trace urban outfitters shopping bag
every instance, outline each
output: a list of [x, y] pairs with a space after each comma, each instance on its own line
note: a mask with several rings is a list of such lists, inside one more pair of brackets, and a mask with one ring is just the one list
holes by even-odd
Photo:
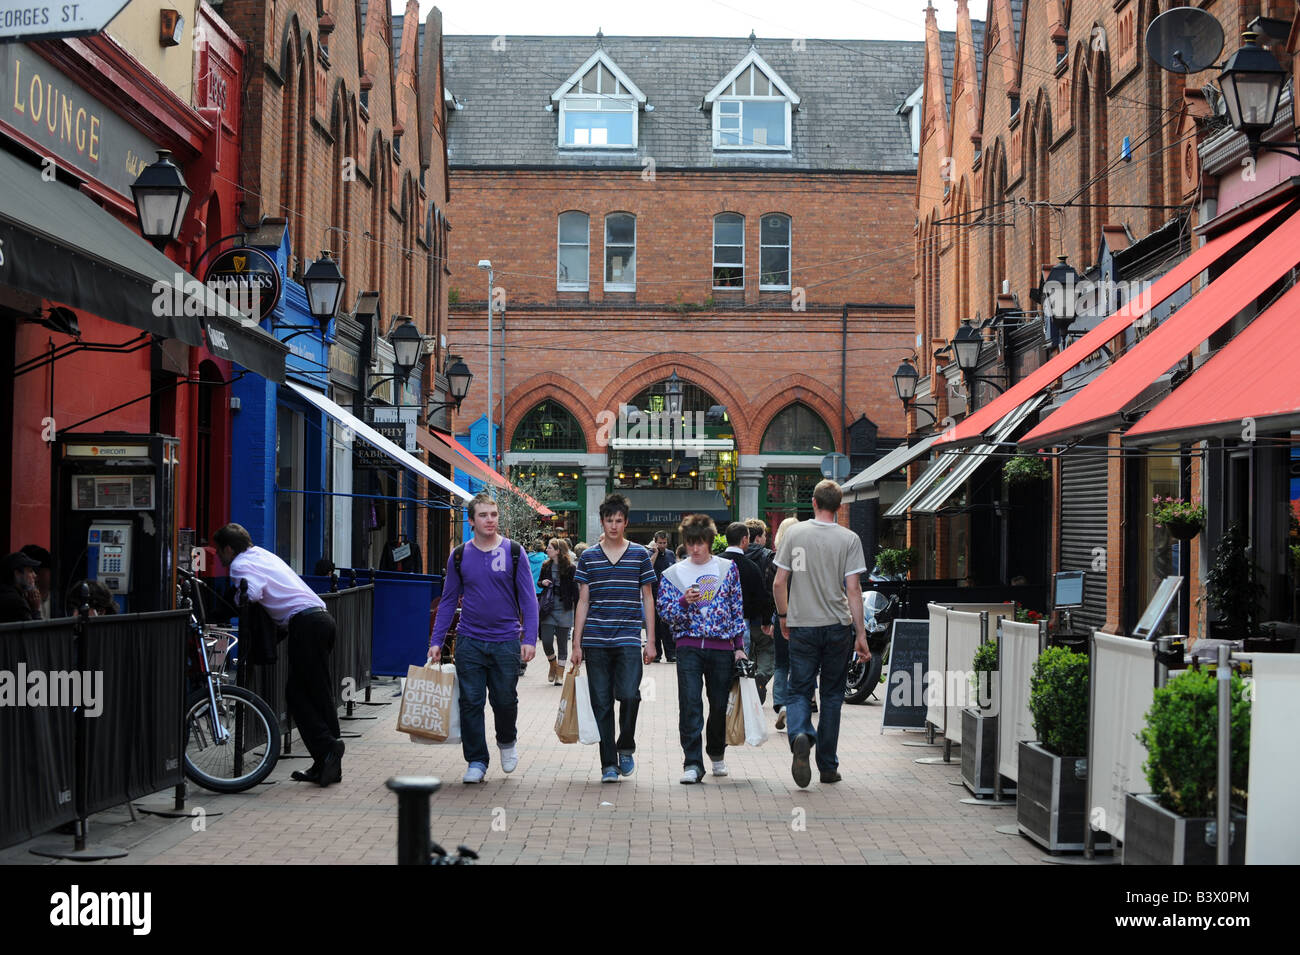
[[397, 731], [409, 734], [414, 741], [452, 742], [459, 738], [459, 721], [458, 690], [454, 665], [409, 666], [398, 719]]
[[562, 694], [555, 723], [555, 731], [561, 743], [570, 744], [577, 743], [579, 739], [578, 714], [576, 682], [577, 667], [570, 667], [565, 673]]
[[575, 672], [575, 693], [577, 704], [579, 743], [586, 745], [597, 744], [600, 740], [599, 729], [591, 702], [589, 684], [587, 675], [578, 668]]
[[744, 745], [746, 741], [745, 716], [742, 703], [741, 686], [741, 680], [737, 679], [733, 684], [729, 695], [726, 716], [726, 744], [730, 746], [737, 746]]
[[760, 746], [767, 740], [767, 730], [762, 706], [755, 679], [746, 677], [738, 679], [741, 707], [743, 714], [744, 743], [751, 746]]

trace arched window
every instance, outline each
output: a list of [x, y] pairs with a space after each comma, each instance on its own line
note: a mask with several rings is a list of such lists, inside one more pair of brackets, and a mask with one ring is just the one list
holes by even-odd
[[782, 290], [791, 288], [791, 218], [778, 212], [762, 215], [760, 223], [760, 290]]
[[793, 403], [780, 412], [772, 421], [764, 434], [761, 444], [760, 453], [817, 454], [826, 454], [836, 450], [829, 429], [817, 413], [803, 403]]
[[589, 287], [589, 217], [585, 212], [571, 211], [560, 214], [558, 218], [557, 259], [557, 291], [587, 291]]
[[524, 417], [514, 431], [510, 446], [512, 451], [570, 451], [585, 452], [587, 448], [583, 431], [576, 418], [558, 402], [547, 400], [536, 406]]
[[607, 291], [636, 291], [636, 216], [628, 213], [613, 213], [605, 217], [605, 271], [604, 286]]
[[713, 218], [713, 289], [744, 288], [744, 217], [735, 213], [722, 213]]

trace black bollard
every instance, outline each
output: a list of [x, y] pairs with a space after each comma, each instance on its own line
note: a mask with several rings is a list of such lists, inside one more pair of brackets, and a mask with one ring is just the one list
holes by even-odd
[[331, 572], [330, 577], [330, 593], [337, 593], [339, 588], [339, 575], [337, 570]]
[[431, 794], [441, 787], [440, 779], [432, 777], [400, 776], [390, 778], [386, 783], [387, 788], [396, 793], [398, 800], [398, 814], [397, 865], [429, 865], [431, 860], [431, 844], [429, 820]]

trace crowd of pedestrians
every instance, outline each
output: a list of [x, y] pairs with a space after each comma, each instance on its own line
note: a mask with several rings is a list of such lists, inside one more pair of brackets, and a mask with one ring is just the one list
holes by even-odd
[[454, 655], [459, 685], [459, 715], [466, 784], [482, 783], [491, 763], [485, 728], [485, 705], [491, 704], [502, 772], [513, 773], [519, 763], [517, 684], [540, 639], [548, 664], [547, 683], [562, 686], [567, 668], [583, 670], [597, 730], [600, 781], [613, 784], [636, 773], [636, 734], [644, 667], [660, 661], [677, 666], [679, 733], [683, 754], [682, 784], [698, 784], [707, 774], [726, 776], [727, 705], [740, 664], [754, 677], [761, 702], [771, 697], [778, 730], [785, 728], [792, 755], [791, 774], [799, 787], [810, 785], [813, 751], [823, 785], [841, 781], [837, 751], [841, 711], [851, 650], [868, 660], [859, 575], [867, 569], [859, 537], [836, 522], [842, 494], [834, 481], [821, 481], [814, 490], [812, 520], [785, 519], [768, 545], [768, 527], [757, 518], [725, 527], [726, 550], [712, 552], [718, 529], [706, 515], [686, 515], [679, 528], [681, 543], [674, 555], [664, 531], [645, 546], [626, 538], [630, 505], [624, 494], [610, 493], [600, 505], [601, 536], [591, 547], [557, 538], [534, 542], [531, 554], [499, 532], [500, 513], [493, 497], [481, 492], [468, 505], [473, 538], [449, 556], [443, 592], [430, 639], [429, 660], [437, 664], [458, 608]]

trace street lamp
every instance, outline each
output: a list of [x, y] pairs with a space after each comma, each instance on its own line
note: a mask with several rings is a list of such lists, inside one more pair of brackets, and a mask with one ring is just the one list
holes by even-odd
[[430, 401], [426, 409], [426, 417], [431, 416], [434, 411], [454, 406], [458, 410], [466, 395], [473, 376], [468, 367], [459, 357], [446, 371], [446, 375], [452, 400], [444, 402]]
[[335, 316], [344, 291], [345, 280], [330, 250], [323, 250], [320, 257], [311, 263], [304, 273], [302, 282], [307, 296], [310, 314], [320, 323], [322, 337], [326, 331], [329, 323]]
[[1068, 264], [1066, 255], [1060, 254], [1056, 264], [1052, 266], [1042, 284], [1041, 299], [1044, 316], [1059, 337], [1062, 342], [1066, 339], [1067, 330], [1073, 323], [1076, 317], [1079, 288], [1085, 280], [1073, 267]]
[[158, 159], [143, 170], [131, 187], [141, 233], [161, 252], [169, 242], [175, 240], [179, 234], [192, 193], [186, 184], [180, 169], [171, 160], [172, 153], [168, 150], [157, 150]]
[[487, 259], [481, 259], [477, 264], [478, 269], [486, 271], [488, 276], [487, 299], [488, 324], [487, 331], [487, 366], [488, 370], [487, 397], [488, 464], [489, 468], [494, 467], [495, 451], [495, 439], [492, 415], [493, 411], [492, 348], [492, 294], [494, 283], [492, 262]]
[[[1253, 155], [1260, 149], [1260, 137], [1274, 125], [1282, 90], [1287, 80], [1287, 73], [1272, 54], [1257, 43], [1257, 33], [1246, 32], [1242, 34], [1243, 44], [1225, 64], [1219, 76], [1219, 83], [1222, 90], [1229, 119], [1234, 129], [1246, 135]], [[1265, 148], [1277, 149], [1266, 144]]]
[[1005, 387], [997, 383], [996, 378], [1001, 376], [980, 376], [975, 373], [978, 366], [979, 357], [984, 341], [982, 332], [967, 319], [963, 323], [950, 343], [955, 362], [966, 381], [972, 400], [974, 395], [972, 384], [978, 382], [984, 382], [992, 386], [1000, 393], [1005, 392]]
[[388, 339], [394, 350], [394, 368], [397, 378], [403, 381], [407, 380], [418, 361], [423, 347], [423, 338], [410, 316], [397, 316], [403, 320], [390, 331]]
[[[918, 371], [909, 358], [905, 359], [900, 365], [893, 376], [893, 380], [897, 395], [902, 403], [905, 413], [910, 409], [910, 405], [915, 395], [919, 377]], [[932, 423], [937, 423], [937, 416], [926, 407], [918, 405], [915, 409], [918, 413], [923, 412], [930, 416]]]
[[665, 402], [669, 416], [670, 456], [667, 469], [668, 473], [672, 473], [675, 454], [675, 431], [681, 423], [683, 385], [674, 368], [670, 377], [665, 384]]

